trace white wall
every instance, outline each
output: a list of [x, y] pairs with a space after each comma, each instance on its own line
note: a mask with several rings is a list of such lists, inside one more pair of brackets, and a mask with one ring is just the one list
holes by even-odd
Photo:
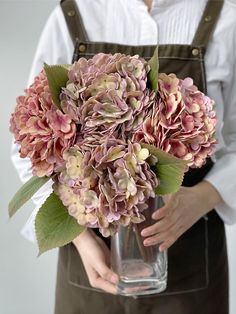
[[[0, 314], [49, 314], [53, 313], [57, 253], [56, 249], [37, 258], [37, 248], [20, 236], [20, 230], [34, 206], [30, 203], [9, 222], [7, 212], [7, 204], [14, 191], [20, 186], [20, 182], [14, 169], [9, 159], [11, 138], [8, 129], [10, 113], [15, 105], [15, 97], [22, 92], [26, 84], [32, 59], [41, 30], [50, 12], [59, 1], [53, 0], [21, 0], [16, 1], [10, 0], [6, 1], [0, 0], [0, 120], [0, 168], [0, 194], [1, 198], [0, 221]], [[229, 256], [231, 271], [231, 295], [236, 296], [236, 258], [234, 241], [236, 241], [236, 226], [228, 229]], [[231, 314], [236, 314], [236, 298], [231, 297]]]

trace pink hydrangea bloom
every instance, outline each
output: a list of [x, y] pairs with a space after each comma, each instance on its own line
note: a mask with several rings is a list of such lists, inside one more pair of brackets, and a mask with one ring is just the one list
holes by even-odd
[[66, 162], [65, 169], [61, 174], [57, 183], [55, 183], [54, 189], [61, 199], [63, 203], [68, 209], [70, 214], [75, 217], [80, 225], [91, 227], [99, 227], [101, 232], [104, 236], [108, 236], [114, 233], [118, 225], [127, 225], [131, 222], [138, 223], [144, 219], [142, 212], [147, 206], [147, 200], [151, 197], [155, 197], [154, 190], [158, 183], [156, 176], [152, 171], [146, 160], [149, 156], [149, 151], [143, 148], [137, 143], [133, 144], [131, 143], [127, 144], [114, 138], [108, 138], [102, 142], [95, 149], [82, 152], [79, 147], [71, 148], [64, 156]]
[[25, 95], [17, 97], [17, 104], [14, 112], [11, 117], [10, 126], [10, 130], [14, 135], [16, 143], [20, 144], [20, 156], [23, 158], [27, 157], [31, 158], [33, 173], [40, 177], [45, 176], [49, 176], [61, 166], [64, 164], [63, 153], [71, 147], [75, 141], [76, 129], [76, 125], [68, 115], [61, 112], [53, 103], [49, 89], [48, 83], [45, 72], [43, 70], [35, 79], [33, 83], [29, 88], [25, 90]]
[[101, 53], [96, 55], [91, 59], [87, 60], [83, 58], [79, 59], [70, 69], [69, 74], [69, 80], [66, 87], [61, 94], [61, 102], [63, 110], [75, 121], [81, 125], [80, 132], [82, 137], [86, 137], [89, 135], [96, 135], [101, 137], [114, 134], [118, 129], [124, 133], [132, 130], [137, 127], [142, 123], [145, 111], [151, 104], [150, 100], [154, 98], [154, 93], [147, 89], [147, 72], [149, 67], [146, 61], [136, 56], [128, 56], [118, 53], [114, 55]]
[[216, 142], [215, 136], [216, 116], [214, 109], [214, 101], [202, 93], [193, 84], [192, 79], [188, 78], [184, 80], [179, 79], [173, 74], [167, 75], [163, 73], [159, 75], [159, 88], [158, 93], [153, 105], [150, 109], [147, 116], [142, 125], [135, 133], [132, 140], [137, 142], [141, 141], [147, 143], [152, 144], [177, 157], [188, 161], [188, 165], [194, 167], [201, 167], [204, 163], [207, 157], [213, 153]]

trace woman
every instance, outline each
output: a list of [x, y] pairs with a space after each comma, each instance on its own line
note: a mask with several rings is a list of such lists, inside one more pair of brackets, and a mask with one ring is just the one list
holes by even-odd
[[[159, 295], [135, 298], [116, 296], [117, 275], [109, 268], [109, 250], [103, 239], [90, 230], [85, 231], [70, 244], [60, 249], [58, 269], [56, 301], [55, 313], [129, 313], [133, 311], [137, 313], [171, 313], [182, 314], [205, 313], [210, 314], [217, 313], [228, 314], [228, 278], [227, 257], [224, 226], [223, 222], [231, 223], [236, 220], [236, 205], [234, 193], [236, 178], [231, 175], [236, 168], [236, 127], [234, 121], [236, 114], [235, 97], [236, 89], [235, 70], [236, 58], [232, 52], [236, 49], [236, 7], [231, 1], [218, 1], [161, 0], [147, 1], [137, 0], [101, 1], [64, 0], [51, 15], [42, 35], [31, 72], [31, 80], [40, 70], [43, 62], [52, 63], [68, 63], [81, 57], [89, 57], [98, 52], [120, 52], [139, 55], [148, 59], [152, 54], [157, 43], [159, 45], [160, 71], [169, 73], [174, 72], [180, 77], [191, 76], [198, 87], [216, 101], [219, 122], [217, 133], [219, 142], [214, 163], [210, 159], [201, 170], [192, 170], [186, 176], [182, 187], [176, 194], [168, 196], [165, 206], [155, 212], [156, 223], [143, 231], [144, 245], [155, 245], [160, 242], [162, 250], [168, 249], [169, 263], [168, 289]], [[25, 161], [19, 161], [16, 152], [14, 157], [17, 168], [24, 168], [21, 173], [26, 174]]]

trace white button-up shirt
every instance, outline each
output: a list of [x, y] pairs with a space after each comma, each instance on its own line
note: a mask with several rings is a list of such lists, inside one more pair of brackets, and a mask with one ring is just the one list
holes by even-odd
[[[90, 41], [110, 42], [131, 45], [182, 44], [191, 44], [193, 38], [207, 1], [203, 0], [154, 0], [150, 13], [143, 0], [76, 0]], [[207, 175], [205, 179], [209, 181], [218, 191], [223, 199], [223, 203], [216, 207], [217, 212], [226, 223], [231, 224], [236, 221], [236, 5], [235, 0], [226, 0], [212, 38], [207, 48], [205, 60], [207, 80], [208, 95], [215, 100], [218, 119], [217, 137], [219, 142], [215, 156], [215, 165]], [[43, 62], [50, 64], [71, 63], [74, 47], [61, 9], [59, 4], [51, 14], [43, 30], [37, 49], [30, 74], [29, 85], [43, 66]], [[33, 199], [37, 206], [21, 232], [30, 240], [35, 241], [34, 224], [34, 219], [38, 209], [51, 191], [51, 181], [42, 188]], [[19, 159], [18, 148], [15, 144], [12, 151], [12, 159], [23, 182], [29, 179], [31, 175], [29, 159]]]

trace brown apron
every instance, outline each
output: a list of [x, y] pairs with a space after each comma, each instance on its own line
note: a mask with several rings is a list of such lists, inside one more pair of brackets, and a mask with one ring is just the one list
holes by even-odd
[[[80, 257], [72, 243], [60, 248], [59, 253], [56, 294], [55, 314], [120, 314], [127, 313], [143, 314], [147, 313], [174, 314], [228, 314], [228, 267], [226, 243], [224, 225], [214, 209], [208, 215], [202, 218], [182, 236], [175, 243], [168, 251], [168, 289], [161, 294], [140, 297], [136, 298], [112, 295], [91, 287]], [[195, 36], [191, 45], [159, 45], [160, 72], [175, 73], [181, 78], [189, 76], [193, 78], [195, 84], [206, 94], [206, 78], [204, 62], [204, 57], [208, 43], [218, 19], [224, 0], [209, 0], [206, 7]], [[100, 43], [89, 42], [78, 8], [73, 0], [63, 0], [61, 4], [71, 36], [75, 45], [73, 61], [81, 57], [89, 58], [98, 52], [113, 53], [118, 52], [133, 55], [138, 54], [147, 60], [152, 56], [156, 46], [130, 46], [108, 43]], [[201, 181], [214, 164], [209, 160], [201, 169], [192, 169], [186, 174], [183, 185], [192, 186]]]

